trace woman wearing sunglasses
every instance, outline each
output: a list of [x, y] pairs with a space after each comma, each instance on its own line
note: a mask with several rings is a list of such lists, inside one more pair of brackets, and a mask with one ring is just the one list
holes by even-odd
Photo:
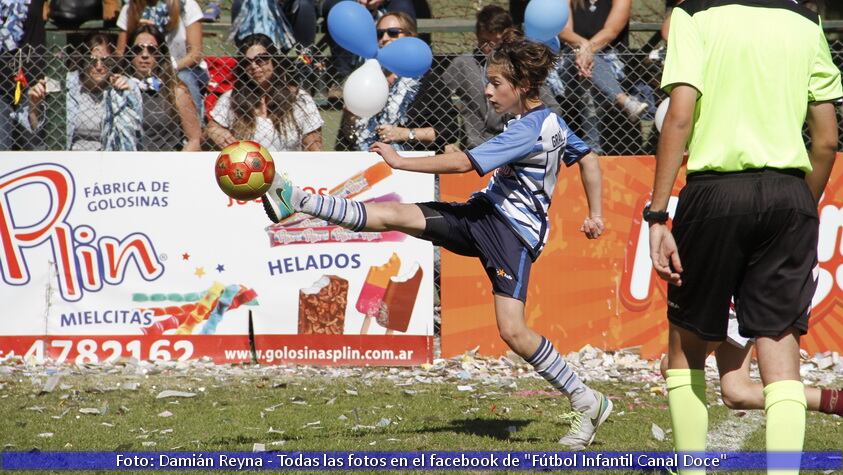
[[169, 48], [171, 62], [179, 78], [189, 89], [200, 121], [204, 114], [204, 93], [209, 81], [207, 66], [203, 58], [202, 22], [203, 12], [196, 0], [128, 0], [121, 10], [116, 23], [120, 30], [117, 41], [117, 56], [123, 56], [127, 49], [129, 33], [133, 32], [139, 25], [151, 25], [164, 35]]
[[128, 53], [132, 82], [141, 92], [142, 102], [142, 137], [139, 149], [147, 151], [200, 151], [201, 131], [197, 113], [188, 88], [176, 75], [170, 63], [168, 49], [163, 36], [151, 25], [142, 25], [134, 31], [129, 40], [130, 47]]
[[[399, 77], [390, 71], [383, 71], [390, 86], [387, 103], [383, 110], [371, 118], [361, 119], [345, 111], [337, 147], [341, 150], [352, 150], [367, 151], [371, 145], [377, 141], [391, 144], [397, 150], [411, 150], [444, 152], [445, 146], [457, 141], [455, 134], [459, 129], [456, 120], [457, 112], [451, 100], [449, 90], [432, 69], [422, 78]], [[376, 28], [380, 48], [400, 38], [417, 36], [416, 22], [408, 15], [399, 12], [386, 14], [377, 21]]]
[[243, 39], [240, 48], [240, 60], [237, 66], [234, 88], [221, 96], [211, 112], [211, 117], [207, 129], [208, 136], [220, 149], [237, 140], [254, 140], [273, 151], [321, 151], [323, 146], [321, 131], [323, 121], [311, 96], [292, 82], [279, 64], [280, 57], [270, 37], [257, 33]]
[[[77, 53], [69, 55], [70, 65], [65, 84], [66, 110], [66, 150], [99, 151], [133, 151], [137, 149], [140, 132], [141, 100], [138, 92], [132, 88], [128, 79], [116, 73], [112, 46], [107, 35], [96, 33], [88, 37]], [[29, 88], [27, 110], [28, 126], [37, 131], [43, 126], [45, 116], [43, 102], [47, 94], [45, 81], [41, 79]]]

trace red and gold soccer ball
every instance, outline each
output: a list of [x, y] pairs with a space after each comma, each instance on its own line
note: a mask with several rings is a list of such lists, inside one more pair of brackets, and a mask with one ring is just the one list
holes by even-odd
[[215, 172], [217, 182], [222, 191], [232, 198], [244, 201], [258, 199], [268, 191], [275, 175], [275, 168], [273, 160], [267, 149], [255, 141], [238, 141], [227, 146], [220, 153], [216, 161]]

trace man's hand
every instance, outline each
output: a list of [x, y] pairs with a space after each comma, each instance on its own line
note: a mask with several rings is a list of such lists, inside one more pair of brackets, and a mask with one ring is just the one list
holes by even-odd
[[605, 227], [601, 216], [590, 216], [585, 219], [583, 224], [580, 229], [581, 233], [582, 231], [588, 239], [597, 239], [604, 233]]
[[375, 142], [369, 149], [369, 151], [379, 154], [390, 167], [394, 169], [402, 169], [402, 165], [404, 158], [397, 154], [393, 147], [387, 144], [380, 142]]
[[682, 267], [675, 241], [670, 230], [666, 224], [652, 224], [650, 227], [650, 253], [654, 268], [660, 277], [672, 285], [681, 286], [682, 282], [681, 277]]

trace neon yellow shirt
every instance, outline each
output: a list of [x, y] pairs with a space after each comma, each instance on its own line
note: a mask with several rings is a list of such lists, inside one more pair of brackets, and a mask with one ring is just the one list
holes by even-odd
[[799, 169], [809, 172], [811, 167], [802, 133], [809, 103], [835, 100], [843, 97], [840, 71], [833, 63], [819, 17], [815, 13], [788, 0], [686, 0], [672, 11], [666, 61], [661, 86], [668, 93], [678, 84], [688, 84], [699, 92], [689, 146], [688, 172], [703, 171], [729, 172], [762, 167]]

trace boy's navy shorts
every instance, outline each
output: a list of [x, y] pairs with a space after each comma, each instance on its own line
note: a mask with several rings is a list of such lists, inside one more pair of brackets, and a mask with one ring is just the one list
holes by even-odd
[[484, 198], [477, 197], [463, 203], [428, 202], [417, 204], [424, 214], [426, 221], [426, 228], [419, 237], [461, 255], [479, 258], [492, 284], [494, 293], [526, 302], [529, 277], [533, 259], [529, 249], [497, 212], [492, 204]]

